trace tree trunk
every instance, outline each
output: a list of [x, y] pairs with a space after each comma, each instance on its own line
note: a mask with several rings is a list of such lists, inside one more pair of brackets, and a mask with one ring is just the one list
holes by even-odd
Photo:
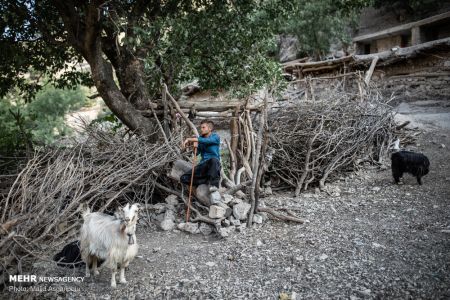
[[115, 83], [111, 64], [103, 58], [102, 54], [98, 46], [88, 58], [88, 62], [90, 65], [93, 79], [96, 87], [100, 95], [110, 110], [128, 127], [132, 130], [142, 134], [153, 134], [154, 128], [149, 119], [145, 118], [127, 99]]

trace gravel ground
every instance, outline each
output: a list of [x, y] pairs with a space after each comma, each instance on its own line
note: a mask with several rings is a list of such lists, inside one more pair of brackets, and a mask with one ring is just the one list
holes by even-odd
[[[419, 186], [413, 177], [406, 175], [403, 185], [394, 185], [389, 169], [370, 169], [342, 178], [331, 186], [335, 197], [322, 193], [306, 193], [295, 199], [288, 195], [275, 195], [263, 200], [267, 206], [292, 208], [301, 217], [310, 221], [301, 225], [272, 221], [233, 234], [225, 240], [214, 236], [190, 235], [179, 231], [163, 232], [154, 226], [138, 228], [139, 255], [127, 271], [128, 284], [111, 291], [109, 286], [110, 272], [102, 269], [98, 278], [87, 278], [81, 283], [39, 284], [58, 291], [28, 292], [37, 298], [106, 299], [335, 299], [450, 299], [450, 166], [449, 162], [450, 126], [437, 126], [442, 119], [437, 118], [436, 126], [431, 126], [433, 119], [428, 116], [434, 113], [427, 108], [427, 124], [415, 150], [425, 153], [431, 160], [431, 172], [424, 179], [424, 185]], [[45, 262], [38, 262], [35, 273], [41, 276], [83, 276], [83, 269], [64, 269]], [[402, 118], [414, 119], [416, 125], [420, 123], [420, 112], [403, 112]], [[448, 119], [448, 107], [440, 106], [438, 113]], [[25, 293], [5, 293], [6, 298], [24, 297]]]

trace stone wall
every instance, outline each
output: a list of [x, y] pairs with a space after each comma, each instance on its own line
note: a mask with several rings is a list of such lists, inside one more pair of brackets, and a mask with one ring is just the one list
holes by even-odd
[[413, 101], [423, 99], [450, 100], [450, 51], [437, 51], [426, 56], [410, 59], [386, 66], [382, 66], [377, 68], [374, 73], [372, 79], [382, 90], [387, 95], [394, 94], [399, 101]]

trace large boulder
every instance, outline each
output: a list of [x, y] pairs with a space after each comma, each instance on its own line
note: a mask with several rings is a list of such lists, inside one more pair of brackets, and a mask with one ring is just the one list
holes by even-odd
[[209, 207], [211, 205], [215, 205], [221, 203], [221, 196], [219, 192], [217, 191], [211, 193], [209, 190], [209, 185], [204, 184], [200, 184], [202, 185], [197, 186], [196, 190], [195, 195], [200, 202], [204, 205]]
[[176, 160], [173, 164], [172, 168], [168, 176], [169, 177], [179, 182], [182, 175], [192, 169], [192, 163], [182, 160]]

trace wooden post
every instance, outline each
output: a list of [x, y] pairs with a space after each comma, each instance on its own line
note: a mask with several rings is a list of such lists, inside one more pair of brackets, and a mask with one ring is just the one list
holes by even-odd
[[366, 74], [365, 79], [365, 84], [368, 85], [372, 76], [374, 70], [377, 62], [378, 62], [379, 58], [378, 56], [375, 56], [373, 59], [369, 69]]
[[411, 46], [417, 45], [421, 43], [421, 28], [418, 26], [411, 28]]
[[167, 100], [167, 96], [166, 89], [163, 85], [162, 90], [162, 95], [163, 113], [163, 129], [166, 136], [166, 137], [170, 138], [169, 118], [169, 110]]

